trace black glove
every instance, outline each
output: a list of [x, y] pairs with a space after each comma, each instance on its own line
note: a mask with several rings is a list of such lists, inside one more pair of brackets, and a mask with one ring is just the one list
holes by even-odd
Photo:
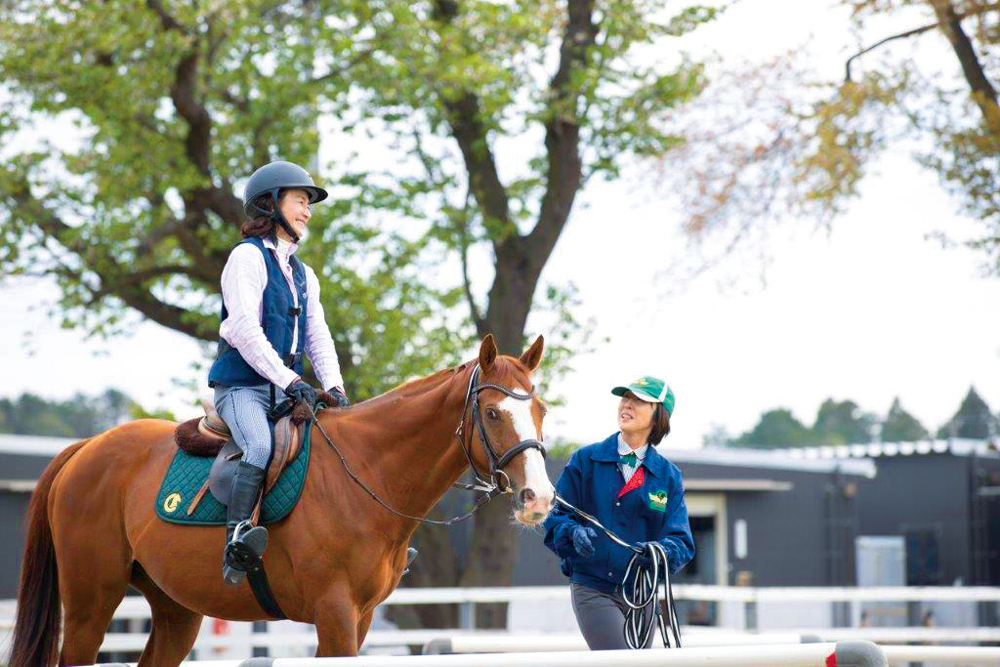
[[285, 390], [286, 395], [297, 403], [303, 403], [314, 409], [316, 405], [318, 394], [317, 390], [301, 379], [297, 379], [288, 386]]
[[341, 408], [350, 406], [351, 404], [345, 393], [337, 387], [333, 387], [327, 392], [336, 400], [336, 405], [330, 407], [337, 407]]

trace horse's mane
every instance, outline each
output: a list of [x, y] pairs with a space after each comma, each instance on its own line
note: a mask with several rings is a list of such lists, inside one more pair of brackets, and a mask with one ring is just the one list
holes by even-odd
[[[464, 372], [476, 362], [465, 362], [460, 365], [437, 371], [427, 376], [407, 381], [379, 395], [357, 404], [358, 407], [365, 406], [377, 407], [385, 403], [397, 401], [403, 399], [410, 399], [424, 394], [452, 380], [455, 376]], [[497, 357], [491, 372], [491, 380], [508, 387], [519, 386], [517, 382], [517, 372], [526, 375], [530, 372], [517, 358], [502, 355]]]

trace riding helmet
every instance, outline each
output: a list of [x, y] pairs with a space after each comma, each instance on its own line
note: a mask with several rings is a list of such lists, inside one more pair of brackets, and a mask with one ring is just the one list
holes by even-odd
[[251, 175], [244, 190], [243, 207], [248, 218], [253, 218], [259, 215], [267, 215], [272, 212], [260, 207], [257, 203], [262, 196], [269, 195], [276, 202], [281, 190], [292, 189], [300, 189], [308, 192], [310, 204], [325, 200], [328, 195], [326, 190], [315, 185], [314, 181], [305, 169], [293, 163], [285, 161], [274, 161], [259, 168]]

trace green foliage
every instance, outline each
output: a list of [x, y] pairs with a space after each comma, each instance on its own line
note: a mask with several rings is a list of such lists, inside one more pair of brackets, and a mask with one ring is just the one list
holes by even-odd
[[[704, 79], [699, 63], [639, 65], [633, 54], [712, 21], [717, 10], [694, 6], [672, 16], [646, 0], [613, 0], [594, 9], [600, 33], [553, 93], [553, 54], [559, 53], [568, 13], [564, 2], [461, 2], [224, 0], [213, 4], [122, 0], [100, 3], [22, 0], [0, 4], [0, 65], [6, 77], [0, 96], [0, 137], [9, 149], [0, 170], [0, 277], [27, 273], [55, 277], [61, 289], [61, 324], [104, 337], [130, 330], [140, 315], [209, 342], [217, 338], [218, 278], [230, 247], [239, 239], [240, 205], [233, 192], [255, 167], [273, 158], [315, 164], [321, 119], [332, 128], [333, 161], [322, 166], [334, 196], [314, 210], [310, 239], [300, 251], [320, 277], [324, 305], [351, 393], [359, 399], [454, 360], [475, 333], [475, 295], [465, 289], [471, 319], [460, 308], [463, 295], [447, 264], [475, 247], [499, 243], [529, 226], [558, 177], [537, 138], [539, 128], [554, 122], [577, 123], [581, 132], [582, 181], [594, 174], [614, 176], [626, 160], [662, 152], [682, 140], [659, 122], [664, 111], [699, 93]], [[494, 198], [506, 219], [469, 194], [482, 186], [476, 164], [515, 144], [529, 149]], [[392, 154], [375, 169], [361, 169], [352, 151], [370, 148]], [[57, 139], [48, 129], [71, 124], [80, 131], [72, 140]], [[566, 302], [550, 296], [553, 310], [567, 314]], [[585, 329], [568, 320], [561, 325], [585, 338]], [[555, 340], [552, 368], [565, 367]]]
[[819, 444], [837, 445], [868, 442], [872, 440], [878, 423], [878, 418], [873, 415], [862, 413], [857, 404], [849, 400], [838, 402], [828, 398], [820, 407], [812, 431]]
[[[130, 419], [155, 415], [143, 411], [141, 407], [120, 391], [110, 389], [91, 398], [80, 393], [65, 401], [50, 401], [27, 392], [15, 399], [0, 399], [0, 432], [24, 435], [85, 438], [89, 437]], [[172, 419], [168, 413], [159, 412], [155, 416]]]
[[785, 448], [815, 444], [815, 440], [811, 431], [793, 416], [789, 409], [779, 408], [763, 413], [755, 427], [732, 441], [733, 446], [743, 447], [766, 448]]
[[902, 408], [898, 396], [893, 402], [882, 426], [880, 439], [884, 442], [911, 442], [926, 439], [930, 435], [926, 428], [914, 417]]
[[863, 412], [855, 402], [849, 400], [839, 401], [827, 399], [819, 407], [815, 421], [809, 428], [796, 419], [789, 410], [781, 408], [763, 413], [757, 425], [737, 438], [726, 440], [724, 430], [717, 428], [711, 437], [714, 444], [760, 448], [781, 448], [825, 445], [829, 446], [871, 442], [882, 425], [882, 441], [916, 440], [928, 434], [914, 418], [903, 411], [897, 398], [884, 421], [874, 414]]
[[983, 439], [996, 435], [1000, 430], [997, 418], [992, 414], [988, 405], [971, 386], [969, 391], [962, 401], [955, 415], [944, 425], [938, 430], [937, 437], [942, 438], [956, 437], [960, 438]]
[[[858, 196], [863, 179], [880, 155], [891, 149], [911, 151], [918, 162], [932, 171], [966, 214], [981, 222], [981, 232], [962, 239], [966, 245], [982, 252], [986, 270], [1000, 275], [1000, 107], [997, 101], [997, 68], [993, 53], [1000, 44], [1000, 8], [995, 3], [946, 0], [841, 0], [852, 12], [852, 19], [866, 51], [846, 54], [850, 75], [821, 81], [810, 67], [811, 55], [807, 45], [767, 62], [755, 62], [745, 70], [713, 74], [713, 84], [691, 109], [684, 133], [699, 137], [695, 149], [686, 145], [671, 154], [670, 167], [681, 173], [672, 182], [684, 202], [687, 232], [700, 238], [722, 233], [727, 254], [734, 247], [766, 242], [767, 230], [779, 219], [818, 220], [827, 225]], [[945, 60], [932, 60], [921, 53], [928, 45], [948, 50]], [[845, 49], [854, 47], [850, 39], [844, 39]]]

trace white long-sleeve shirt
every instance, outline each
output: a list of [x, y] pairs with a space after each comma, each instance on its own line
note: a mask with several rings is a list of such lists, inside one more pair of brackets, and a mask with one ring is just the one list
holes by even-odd
[[[251, 244], [240, 244], [231, 253], [223, 270], [221, 282], [223, 298], [228, 314], [220, 326], [220, 334], [256, 372], [281, 388], [286, 388], [298, 375], [284, 365], [280, 356], [264, 335], [262, 324], [263, 294], [267, 284], [267, 269], [264, 258], [259, 249]], [[305, 349], [323, 389], [343, 388], [343, 380], [333, 340], [325, 321], [323, 308], [319, 298], [319, 283], [314, 271], [304, 264], [307, 284], [307, 302], [305, 336]], [[276, 251], [279, 266], [291, 291], [295, 306], [299, 306], [290, 260], [298, 245], [279, 239], [276, 244], [266, 236], [263, 241], [265, 247]], [[297, 350], [299, 318], [295, 318], [291, 350]]]

